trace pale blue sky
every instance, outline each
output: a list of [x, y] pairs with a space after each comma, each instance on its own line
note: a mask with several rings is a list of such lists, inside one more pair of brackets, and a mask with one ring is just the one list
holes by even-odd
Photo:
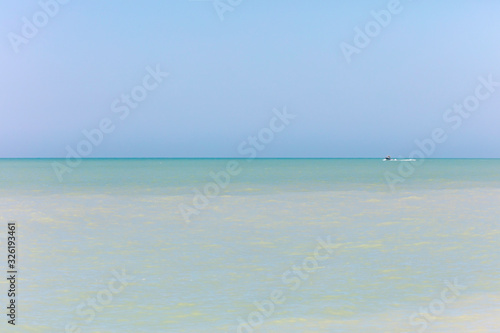
[[[0, 0], [0, 114], [0, 157], [65, 157], [67, 146], [75, 148], [84, 138], [82, 131], [97, 127], [102, 119], [110, 118], [115, 127], [87, 157], [241, 157], [237, 146], [266, 126], [274, 115], [272, 110], [285, 108], [297, 117], [258, 153], [258, 157], [353, 157], [406, 156], [416, 148], [414, 140], [428, 138], [434, 128], [442, 127], [449, 135], [430, 157], [499, 157], [500, 135], [500, 87], [481, 103], [478, 109], [455, 130], [442, 118], [446, 110], [474, 93], [481, 76], [500, 80], [500, 1], [400, 1], [401, 11], [348, 63], [341, 50], [341, 42], [353, 44], [356, 25], [362, 29], [374, 18], [369, 13], [387, 8], [389, 1], [349, 1], [243, 0], [220, 19], [210, 1], [124, 1], [111, 0], [69, 1], [25, 44], [20, 44], [16, 53], [9, 38], [9, 32], [22, 36], [23, 16], [31, 20], [42, 9], [36, 0], [13, 1]], [[154, 69], [157, 64], [170, 75], [122, 120], [109, 107], [115, 100], [143, 81], [147, 65]]]

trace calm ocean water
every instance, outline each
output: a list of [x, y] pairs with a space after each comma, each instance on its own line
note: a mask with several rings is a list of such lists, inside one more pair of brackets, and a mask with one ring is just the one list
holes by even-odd
[[[251, 161], [219, 159], [107, 159], [85, 160], [59, 181], [53, 169], [53, 162], [66, 163], [62, 160], [8, 160], [0, 160], [0, 217], [4, 230], [0, 232], [3, 252], [8, 221], [17, 220], [19, 238], [19, 315], [17, 328], [7, 327], [5, 317], [0, 327], [17, 332], [127, 332], [409, 332], [500, 332], [500, 159], [429, 159], [406, 175], [411, 162], [384, 162], [380, 159], [260, 159]], [[232, 160], [240, 173], [226, 177], [222, 173]], [[7, 284], [3, 281], [0, 293], [1, 304], [7, 304]], [[388, 174], [399, 177], [392, 190], [386, 180]], [[212, 178], [217, 173], [220, 186]]]

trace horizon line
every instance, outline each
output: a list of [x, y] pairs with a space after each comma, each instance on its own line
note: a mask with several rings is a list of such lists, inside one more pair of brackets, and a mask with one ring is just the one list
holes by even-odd
[[[83, 158], [82, 156], [81, 160], [90, 160], [113, 159], [232, 159], [243, 160], [274, 159], [384, 159], [384, 157], [257, 157], [253, 158], [243, 157], [87, 157]], [[0, 157], [0, 160], [6, 160], [37, 159], [41, 160], [46, 159], [53, 159], [64, 160], [68, 157]], [[500, 159], [500, 157], [434, 157], [430, 158], [426, 157], [427, 158], [411, 158], [420, 160], [423, 159]], [[410, 157], [394, 157], [394, 159], [407, 159]]]

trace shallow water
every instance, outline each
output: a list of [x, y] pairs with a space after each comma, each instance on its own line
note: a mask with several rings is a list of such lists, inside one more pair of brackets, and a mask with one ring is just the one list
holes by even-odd
[[[500, 228], [500, 160], [427, 160], [409, 175], [401, 174], [401, 162], [384, 162], [380, 159], [289, 159], [235, 160], [240, 170], [218, 194], [195, 208], [193, 187], [203, 193], [208, 183], [214, 182], [209, 173], [223, 171], [230, 159], [162, 159], [138, 160], [86, 160], [59, 181], [51, 165], [65, 160], [0, 160], [0, 219], [5, 226], [8, 220], [17, 220], [20, 239], [19, 326], [15, 328], [22, 332], [64, 332], [70, 323], [86, 332], [418, 332], [496, 332], [500, 330]], [[109, 282], [122, 271], [131, 276], [120, 291], [110, 292]], [[387, 171], [402, 178], [392, 189], [386, 181]], [[178, 207], [190, 207], [198, 211], [186, 220]], [[272, 293], [281, 294], [280, 302], [270, 302]], [[94, 298], [98, 301], [95, 308], [87, 303]], [[455, 292], [449, 290], [449, 284], [458, 284]], [[331, 245], [321, 247], [318, 238]]]

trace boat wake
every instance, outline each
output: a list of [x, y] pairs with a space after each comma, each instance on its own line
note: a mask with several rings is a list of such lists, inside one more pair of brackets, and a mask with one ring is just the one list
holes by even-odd
[[412, 161], [416, 161], [416, 159], [392, 159], [392, 157], [390, 160], [386, 159], [383, 159], [383, 161], [395, 161], [405, 162]]

